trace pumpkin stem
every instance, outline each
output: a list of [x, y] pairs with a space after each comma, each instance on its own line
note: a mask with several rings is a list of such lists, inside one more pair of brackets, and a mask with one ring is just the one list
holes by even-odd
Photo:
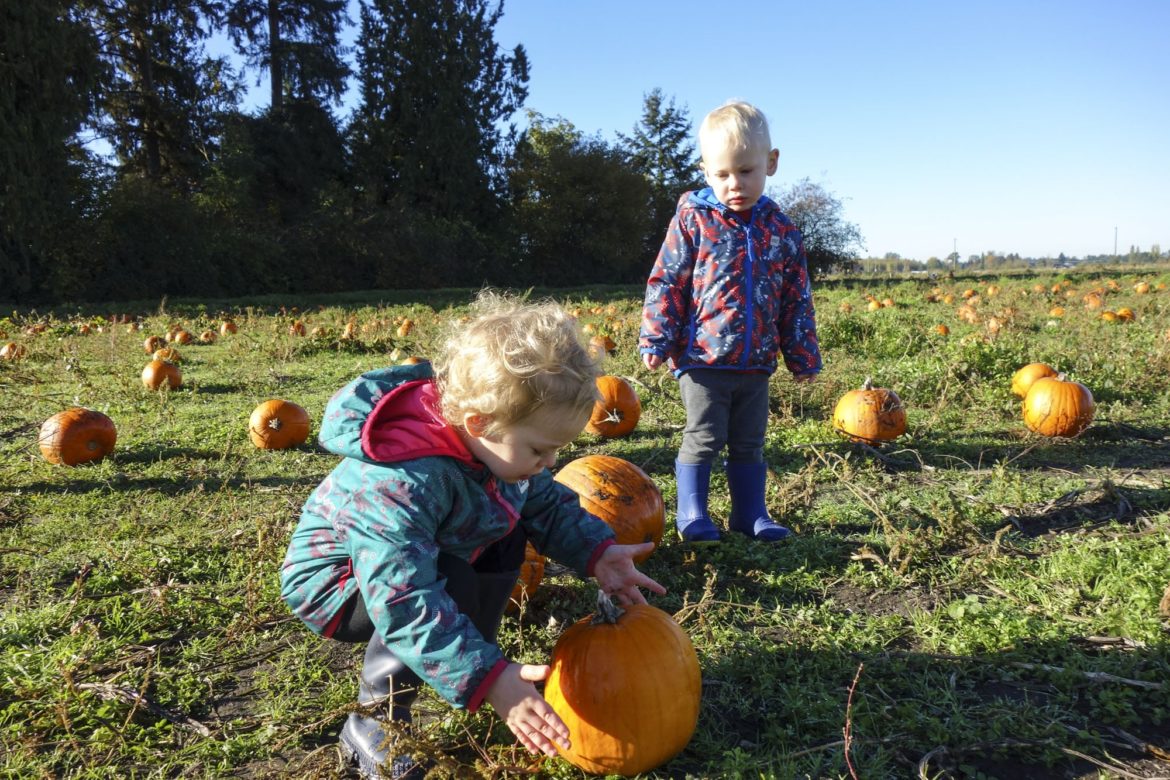
[[595, 625], [603, 623], [616, 624], [620, 618], [625, 612], [621, 607], [614, 603], [611, 599], [604, 591], [599, 589], [597, 595], [597, 602], [598, 614], [593, 616], [591, 623]]
[[282, 421], [277, 417], [272, 417], [268, 422], [266, 426], [275, 431], [279, 431], [282, 426]]
[[606, 412], [606, 417], [605, 422], [617, 424], [621, 422], [624, 416], [620, 411], [616, 409], [608, 409]]
[[867, 376], [864, 381], [861, 389], [866, 391], [871, 390], [874, 388], [873, 382], [871, 377]]

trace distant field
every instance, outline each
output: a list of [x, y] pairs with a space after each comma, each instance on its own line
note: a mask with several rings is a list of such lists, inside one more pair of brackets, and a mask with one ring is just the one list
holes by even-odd
[[[652, 603], [673, 614], [696, 645], [704, 679], [699, 727], [689, 746], [654, 777], [1063, 778], [1170, 777], [1170, 616], [1158, 611], [1170, 577], [1170, 270], [1134, 273], [828, 280], [815, 289], [825, 372], [809, 387], [775, 375], [767, 447], [770, 509], [799, 535], [773, 547], [732, 538], [715, 548], [690, 549], [672, 533], [673, 465], [684, 417], [674, 379], [642, 369], [636, 350], [641, 287], [553, 291], [594, 334], [610, 335], [617, 345], [606, 370], [630, 379], [643, 403], [641, 422], [628, 438], [605, 440], [584, 434], [561, 454], [561, 465], [591, 452], [626, 458], [649, 473], [667, 502], [665, 543], [643, 567], [670, 590]], [[327, 398], [358, 373], [412, 356], [434, 354], [444, 324], [464, 313], [470, 290], [303, 298], [294, 301], [172, 301], [137, 307], [109, 304], [49, 315], [25, 311], [0, 320], [0, 345], [12, 341], [24, 354], [0, 364], [0, 774], [11, 777], [345, 777], [333, 745], [356, 695], [361, 648], [320, 640], [292, 618], [278, 597], [278, 567], [303, 500], [337, 460], [312, 444], [281, 451], [259, 451], [248, 441], [247, 416], [265, 398], [286, 398], [308, 409], [314, 436]], [[519, 749], [489, 707], [474, 716], [450, 708], [431, 695], [420, 706], [431, 717], [419, 745], [465, 776], [574, 778], [582, 773], [562, 760], [535, 760]], [[1028, 431], [1009, 383], [1016, 368], [1041, 360], [1090, 389], [1097, 403], [1094, 424], [1074, 439], [1046, 439]], [[592, 611], [594, 588], [554, 567], [519, 617], [506, 617], [500, 644], [515, 661], [544, 662], [563, 628]], [[36, 447], [42, 421], [71, 405], [100, 410], [117, 424], [117, 448], [101, 462], [71, 468], [47, 464]], [[834, 404], [867, 378], [898, 393], [908, 412], [907, 433], [880, 448], [850, 443], [832, 428]], [[183, 387], [167, 392], [143, 388], [144, 339], [182, 327], [196, 337], [180, 351]], [[712, 513], [723, 520], [729, 508], [723, 475], [713, 476]], [[239, 329], [202, 345], [197, 336], [228, 319]], [[126, 313], [141, 329], [107, 317]]]

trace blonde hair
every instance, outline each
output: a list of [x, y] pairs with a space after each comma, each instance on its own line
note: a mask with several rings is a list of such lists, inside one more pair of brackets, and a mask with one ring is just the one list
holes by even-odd
[[767, 119], [759, 109], [745, 101], [731, 100], [710, 112], [704, 117], [699, 130], [700, 152], [703, 153], [704, 148], [711, 149], [716, 145], [720, 148], [730, 148], [738, 150], [760, 149], [771, 150], [770, 134]]
[[576, 320], [552, 300], [531, 303], [489, 290], [481, 291], [471, 308], [472, 320], [452, 325], [442, 356], [436, 361], [435, 372], [443, 416], [452, 426], [463, 427], [466, 413], [485, 415], [492, 419], [485, 432], [491, 435], [522, 421], [545, 408], [570, 410], [577, 415], [591, 409], [597, 398], [596, 379], [601, 370], [581, 342]]

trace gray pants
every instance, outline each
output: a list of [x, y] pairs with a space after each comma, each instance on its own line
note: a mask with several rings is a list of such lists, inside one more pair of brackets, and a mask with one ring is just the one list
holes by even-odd
[[691, 464], [712, 462], [726, 444], [728, 461], [762, 462], [764, 441], [769, 412], [769, 375], [765, 373], [707, 369], [691, 369], [679, 376], [680, 393], [685, 407], [687, 420], [678, 457], [679, 462]]

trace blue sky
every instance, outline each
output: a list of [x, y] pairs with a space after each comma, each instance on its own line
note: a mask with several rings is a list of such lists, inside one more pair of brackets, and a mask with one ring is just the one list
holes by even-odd
[[769, 186], [782, 189], [807, 176], [837, 195], [844, 203], [844, 218], [860, 227], [868, 255], [896, 254], [922, 260], [957, 250], [962, 257], [990, 250], [1036, 256], [1107, 254], [1130, 246], [1170, 248], [1170, 0], [1054, 1], [839, 0], [717, 3], [684, 0], [507, 0], [495, 37], [504, 49], [523, 43], [531, 61], [528, 107], [548, 116], [562, 116], [580, 129], [611, 141], [638, 122], [644, 94], [658, 87], [698, 124], [705, 112], [734, 96], [754, 102], [768, 115], [781, 163]]

